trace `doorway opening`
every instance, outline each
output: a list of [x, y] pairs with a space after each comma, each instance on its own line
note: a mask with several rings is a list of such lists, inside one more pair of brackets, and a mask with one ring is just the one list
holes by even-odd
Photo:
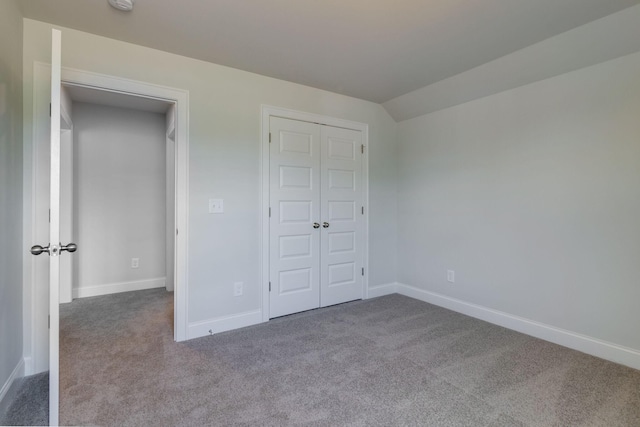
[[170, 291], [174, 290], [175, 236], [174, 227], [175, 193], [175, 103], [100, 90], [84, 86], [63, 83], [61, 92], [63, 117], [70, 122], [61, 136], [62, 173], [61, 182], [61, 240], [74, 242], [83, 250], [61, 260], [60, 303], [64, 303], [79, 298], [162, 287]]
[[76, 366], [94, 363], [99, 355], [107, 353], [116, 364], [131, 363], [147, 337], [134, 335], [140, 328], [152, 326], [167, 343], [173, 338], [173, 297], [168, 291], [174, 291], [175, 252], [175, 133], [176, 127], [175, 102], [106, 91], [91, 87], [63, 82], [61, 86], [61, 115], [68, 124], [61, 133], [61, 178], [60, 216], [61, 220], [60, 239], [77, 243], [78, 251], [71, 256], [60, 259], [59, 403], [60, 419], [64, 423], [70, 408], [82, 405], [74, 399], [74, 384], [79, 381], [100, 393], [113, 388], [126, 389], [126, 381], [116, 375], [111, 383], [83, 377]]
[[[163, 194], [171, 208], [162, 207], [166, 228], [159, 231], [169, 243], [173, 239], [173, 250], [169, 249], [159, 262], [168, 266], [164, 274], [152, 278], [162, 278], [164, 282], [141, 283], [145, 286], [173, 286], [173, 340], [180, 341], [187, 340], [187, 295], [188, 179], [188, 91], [78, 70], [62, 68], [62, 84], [65, 92], [75, 92], [76, 102], [88, 101], [84, 97], [90, 92], [99, 93], [103, 100], [100, 108], [119, 107], [116, 99], [127, 99], [125, 106], [131, 110], [143, 110], [151, 105], [164, 109], [160, 114], [165, 117], [162, 127], [162, 134], [165, 139], [166, 154], [169, 166], [166, 170], [173, 171], [173, 176], [168, 179], [163, 176], [163, 185], [167, 184]], [[33, 109], [34, 113], [32, 144], [27, 147], [29, 151], [25, 158], [25, 186], [32, 194], [25, 202], [25, 241], [29, 247], [33, 242], [48, 241], [48, 216], [49, 172], [48, 167], [49, 149], [48, 145], [51, 68], [49, 64], [34, 63]], [[25, 358], [25, 373], [29, 375], [49, 370], [49, 348], [48, 325], [49, 303], [48, 262], [36, 262], [30, 254], [24, 258], [25, 272], [25, 351], [30, 357]], [[64, 151], [65, 140], [73, 142], [74, 119], [68, 114], [72, 112], [72, 95], [66, 101], [62, 100], [61, 147], [62, 161], [66, 157], [68, 163], [73, 157], [72, 144]], [[60, 257], [62, 262], [79, 255], [81, 251], [90, 251], [99, 257], [104, 256], [102, 244], [89, 248], [78, 247], [78, 251], [71, 256]], [[132, 258], [138, 258], [138, 272], [143, 270], [145, 254], [128, 256], [127, 267], [131, 270]], [[76, 291], [78, 297], [90, 295], [96, 289], [90, 290]], [[72, 172], [67, 175], [61, 173], [61, 179], [72, 183], [73, 176]], [[73, 286], [66, 288], [66, 301], [73, 297]], [[73, 218], [67, 217], [66, 228], [73, 230]], [[112, 291], [117, 290], [118, 284], [129, 280], [116, 281]], [[68, 211], [73, 214], [73, 204], [67, 204]], [[77, 267], [71, 265], [67, 272]]]

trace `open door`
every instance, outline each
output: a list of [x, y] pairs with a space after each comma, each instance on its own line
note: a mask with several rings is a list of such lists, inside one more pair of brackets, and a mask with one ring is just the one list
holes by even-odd
[[60, 263], [59, 259], [60, 247], [60, 116], [61, 86], [61, 32], [54, 29], [52, 33], [51, 86], [51, 114], [50, 149], [51, 153], [50, 174], [50, 237], [49, 241], [50, 249], [49, 287], [50, 291], [49, 300], [49, 347], [49, 417], [50, 425], [59, 425], [59, 293]]
[[49, 256], [49, 273], [48, 277], [49, 299], [49, 425], [58, 425], [59, 421], [59, 306], [60, 254], [65, 251], [73, 252], [77, 249], [74, 243], [63, 246], [60, 242], [60, 176], [61, 148], [60, 144], [61, 118], [60, 108], [61, 96], [61, 31], [53, 29], [52, 34], [51, 89], [50, 157], [50, 162], [49, 233], [49, 242], [46, 246], [36, 245], [31, 248], [31, 253], [36, 256], [46, 252]]
[[[65, 86], [61, 84], [61, 103], [60, 138], [60, 236], [61, 242], [70, 242], [75, 240], [73, 233], [73, 192], [74, 187], [73, 180], [73, 134], [72, 111], [72, 100]], [[72, 284], [74, 256], [63, 256], [60, 260], [60, 282], [59, 291], [60, 303], [70, 303], [73, 299], [73, 288]]]

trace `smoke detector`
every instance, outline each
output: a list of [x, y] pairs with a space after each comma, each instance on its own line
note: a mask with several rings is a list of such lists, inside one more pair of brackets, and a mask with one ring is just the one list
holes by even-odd
[[123, 11], [131, 11], [133, 8], [134, 4], [134, 0], [108, 0], [109, 4], [116, 9]]

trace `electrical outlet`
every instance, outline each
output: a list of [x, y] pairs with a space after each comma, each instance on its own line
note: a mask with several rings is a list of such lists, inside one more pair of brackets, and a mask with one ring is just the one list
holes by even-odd
[[139, 258], [132, 258], [131, 261], [131, 268], [135, 269], [139, 268]]
[[224, 213], [224, 203], [223, 199], [209, 199], [209, 213], [215, 214]]
[[447, 281], [453, 283], [455, 282], [455, 271], [451, 270], [447, 270]]
[[242, 296], [243, 294], [243, 282], [237, 282], [235, 283], [234, 284], [234, 295], [235, 297]]

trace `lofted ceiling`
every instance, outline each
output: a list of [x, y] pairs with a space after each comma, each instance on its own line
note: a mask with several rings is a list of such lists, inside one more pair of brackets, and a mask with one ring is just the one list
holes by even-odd
[[308, 0], [136, 0], [133, 12], [122, 12], [111, 8], [105, 0], [20, 0], [19, 4], [25, 17], [260, 74], [380, 103], [468, 70], [553, 36], [634, 5], [640, 4], [639, 0]]

